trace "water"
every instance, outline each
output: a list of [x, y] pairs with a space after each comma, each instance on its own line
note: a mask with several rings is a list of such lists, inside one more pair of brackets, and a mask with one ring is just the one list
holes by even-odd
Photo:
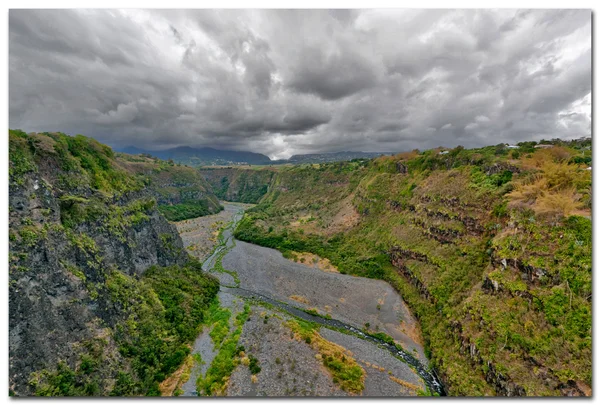
[[252, 291], [246, 290], [242, 288], [221, 287], [221, 290], [238, 296], [267, 303], [285, 311], [296, 317], [307, 321], [316, 323], [333, 329], [344, 330], [354, 335], [371, 342], [387, 350], [392, 354], [406, 363], [413, 367], [432, 392], [442, 396], [446, 395], [444, 388], [434, 371], [430, 371], [425, 367], [414, 357], [409, 353], [402, 350], [376, 337], [367, 334], [357, 328], [335, 319], [323, 318], [323, 317], [310, 314], [298, 308]]
[[236, 205], [225, 203], [224, 205], [226, 210], [237, 210], [233, 217], [232, 223], [226, 228], [222, 231], [222, 236], [224, 243], [219, 244], [209, 257], [203, 262], [202, 267], [203, 271], [211, 271], [214, 266], [216, 258], [223, 250], [229, 249], [234, 245], [233, 236], [233, 231], [239, 222], [242, 218], [244, 213], [244, 208]]
[[[367, 334], [355, 327], [335, 319], [330, 319], [310, 314], [298, 308], [252, 291], [237, 287], [229, 287], [221, 286], [221, 290], [244, 298], [256, 300], [267, 303], [283, 310], [298, 318], [325, 326], [333, 329], [344, 330], [349, 333], [371, 342], [376, 345], [387, 350], [393, 355], [414, 368], [430, 390], [434, 393], [442, 396], [446, 395], [444, 388], [434, 370], [430, 370], [409, 353], [402, 350], [376, 337]], [[244, 207], [238, 206], [231, 204], [225, 203], [225, 208], [229, 210], [236, 210], [232, 223], [222, 233], [223, 241], [215, 250], [204, 263], [202, 267], [204, 271], [211, 271], [219, 254], [226, 250], [228, 250], [234, 246], [233, 231], [243, 216], [244, 211]]]

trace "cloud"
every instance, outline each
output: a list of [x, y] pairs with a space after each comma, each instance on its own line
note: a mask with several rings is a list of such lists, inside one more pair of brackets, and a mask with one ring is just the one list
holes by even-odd
[[274, 156], [337, 150], [397, 151], [463, 144], [467, 147], [552, 137], [573, 138], [591, 135], [591, 12], [587, 10], [383, 10], [10, 10], [9, 19], [9, 126], [30, 131], [58, 130], [73, 134], [82, 133], [114, 146], [134, 145], [158, 149], [181, 145], [206, 146], [261, 152]]
[[136, 106], [132, 103], [128, 104], [119, 104], [115, 110], [111, 110], [106, 113], [99, 113], [98, 111], [98, 116], [95, 121], [96, 123], [103, 124], [113, 125], [118, 124], [125, 124], [129, 123], [133, 121], [137, 115], [139, 111]]

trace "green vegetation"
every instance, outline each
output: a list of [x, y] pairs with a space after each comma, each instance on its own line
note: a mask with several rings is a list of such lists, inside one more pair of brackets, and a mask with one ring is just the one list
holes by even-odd
[[260, 373], [261, 369], [261, 368], [259, 365], [258, 359], [251, 355], [248, 356], [249, 360], [249, 369], [252, 375], [253, 374], [254, 375]]
[[206, 167], [199, 170], [211, 186], [216, 196], [223, 200], [236, 202], [249, 203], [258, 203], [268, 190], [275, 172], [275, 170], [271, 168], [210, 168]]
[[128, 191], [141, 189], [142, 184], [134, 179], [116, 165], [114, 161], [114, 154], [111, 148], [83, 135], [72, 137], [59, 133], [27, 134], [19, 130], [9, 130], [10, 166], [9, 170], [12, 184], [23, 186], [23, 177], [25, 173], [37, 171], [38, 162], [43, 161], [45, 165], [53, 168], [57, 179], [58, 186], [67, 190], [73, 191], [88, 187], [109, 195], [120, 195]]
[[[99, 387], [98, 382], [88, 376], [91, 373], [93, 364], [82, 362], [76, 371], [72, 370], [66, 363], [62, 362], [58, 363], [56, 372], [43, 372], [32, 379], [31, 384], [36, 386], [36, 396], [51, 396], [55, 397], [74, 396], [88, 396], [97, 395], [99, 391]], [[35, 378], [46, 380], [40, 384]]]
[[[214, 301], [218, 288], [218, 282], [200, 271], [200, 263], [191, 263], [185, 266], [155, 267], [148, 269], [140, 281], [117, 271], [110, 272], [105, 284], [100, 287], [100, 294], [107, 294], [113, 309], [124, 315], [122, 321], [116, 322], [114, 338], [121, 355], [131, 360], [133, 374], [120, 373], [111, 395], [124, 396], [143, 395], [156, 396], [161, 394], [157, 385], [178, 368], [189, 354], [188, 345], [195, 339], [205, 318], [205, 312], [210, 302]], [[36, 395], [66, 396], [97, 395], [102, 381], [100, 377], [101, 370], [98, 366], [103, 360], [102, 350], [97, 349], [88, 355], [83, 355], [79, 366], [74, 370], [64, 363], [60, 363], [55, 371], [46, 370], [36, 373], [31, 383], [35, 388]]]
[[[189, 354], [189, 348], [205, 320], [205, 313], [219, 290], [218, 280], [201, 271], [201, 264], [188, 257], [181, 249], [175, 231], [161, 223], [156, 200], [165, 197], [143, 190], [157, 182], [150, 177], [149, 183], [140, 173], [128, 166], [129, 162], [95, 140], [81, 136], [72, 137], [59, 133], [28, 134], [9, 130], [11, 204], [10, 217], [10, 293], [27, 301], [17, 290], [27, 283], [26, 274], [39, 280], [40, 290], [57, 297], [67, 297], [60, 310], [66, 314], [83, 314], [74, 328], [84, 323], [89, 330], [81, 331], [97, 337], [78, 342], [80, 332], [56, 338], [59, 345], [69, 347], [68, 353], [57, 347], [61, 361], [31, 372], [29, 381], [21, 382], [16, 395], [28, 394], [60, 396], [103, 395], [129, 396], [160, 395], [159, 383], [181, 366]], [[179, 198], [213, 197], [202, 187], [202, 179], [190, 168], [174, 169], [165, 161], [145, 162], [145, 168], [163, 173], [162, 182], [173, 184]], [[155, 250], [156, 257], [137, 257], [140, 233], [149, 235], [148, 247]], [[215, 209], [219, 206], [199, 199], [201, 205]], [[51, 315], [48, 327], [57, 327]], [[35, 308], [37, 299], [28, 302]], [[28, 314], [21, 312], [18, 316], [27, 318]], [[53, 334], [53, 330], [37, 332]], [[11, 305], [11, 312], [19, 307]]]
[[216, 213], [223, 209], [217, 198], [212, 192], [211, 187], [202, 176], [197, 169], [143, 155], [134, 156], [123, 154], [117, 154], [118, 162], [135, 176], [156, 199], [161, 212], [169, 221], [180, 221]]
[[[50, 172], [58, 187], [68, 192], [61, 197], [61, 215], [65, 215], [63, 222], [69, 226], [76, 226], [78, 221], [92, 220], [103, 213], [106, 198], [122, 195], [132, 191], [149, 190], [157, 201], [161, 211], [169, 220], [177, 221], [215, 213], [222, 209], [217, 199], [210, 191], [210, 187], [196, 169], [148, 157], [134, 156], [114, 153], [111, 148], [83, 135], [70, 136], [60, 133], [27, 134], [19, 130], [9, 130], [10, 167], [9, 168], [11, 183], [17, 186], [24, 186], [24, 174], [37, 171], [37, 164], [43, 164]], [[90, 200], [78, 194], [87, 187], [100, 192]]]
[[229, 332], [229, 321], [231, 314], [230, 310], [225, 308], [221, 308], [218, 300], [215, 300], [211, 306], [209, 307], [207, 323], [208, 325], [212, 325], [212, 329], [210, 333], [210, 336], [213, 341], [216, 348], [220, 346], [225, 338]]
[[[211, 396], [212, 395], [223, 395], [225, 391], [229, 377], [239, 362], [238, 356], [243, 349], [237, 345], [240, 336], [242, 332], [242, 327], [247, 320], [250, 314], [250, 306], [245, 303], [244, 310], [237, 315], [235, 322], [236, 329], [230, 333], [223, 339], [218, 353], [213, 360], [204, 377], [200, 376], [196, 382], [197, 391], [203, 395]], [[222, 312], [213, 307], [214, 313], [221, 313], [220, 317], [223, 317]]]
[[34, 172], [38, 169], [33, 160], [33, 157], [30, 151], [27, 134], [19, 130], [14, 131], [9, 131], [9, 136], [10, 140], [9, 145], [9, 157], [10, 161], [9, 168], [9, 178], [15, 183], [20, 186], [24, 186], [24, 175], [30, 172]]
[[365, 372], [346, 349], [323, 338], [318, 332], [318, 326], [312, 323], [297, 319], [286, 322], [288, 327], [294, 332], [296, 339], [301, 340], [314, 347], [319, 353], [319, 357], [325, 367], [331, 372], [334, 383], [338, 384], [343, 390], [355, 393], [360, 393], [364, 388], [364, 384]]
[[189, 353], [188, 344], [192, 342], [199, 332], [200, 326], [204, 320], [204, 311], [218, 291], [217, 281], [203, 274], [199, 263], [192, 263], [184, 267], [174, 266], [165, 268], [155, 266], [146, 271], [141, 283], [136, 282], [131, 278], [116, 271], [111, 274], [106, 284], [112, 302], [130, 314], [126, 320], [117, 325], [115, 339], [119, 345], [121, 354], [132, 359], [132, 366], [141, 382], [140, 387], [130, 395], [141, 391], [147, 395], [159, 395], [158, 383], [180, 366]]
[[235, 242], [229, 249], [223, 248], [218, 254], [215, 259], [214, 265], [212, 270], [221, 273], [226, 273], [230, 275], [234, 280], [236, 286], [240, 286], [240, 281], [239, 277], [235, 271], [229, 270], [224, 268], [222, 264], [222, 260], [227, 253], [235, 246]]
[[170, 221], [179, 221], [211, 214], [208, 208], [208, 203], [205, 201], [200, 201], [196, 203], [183, 203], [171, 205], [163, 205], [159, 206], [159, 211]]
[[374, 160], [293, 167], [280, 170], [272, 181], [272, 188], [255, 208], [248, 210], [234, 235], [239, 239], [278, 249], [289, 256], [296, 252], [310, 252], [330, 260], [341, 272], [386, 280], [400, 292], [421, 323], [428, 356], [446, 383], [451, 395], [484, 395], [503, 394], [501, 386], [495, 384], [501, 374], [528, 395], [564, 395], [566, 386], [577, 383], [583, 394], [591, 382], [591, 231], [590, 210], [591, 176], [585, 165], [573, 156], [590, 156], [587, 141], [575, 141], [542, 150], [534, 148], [535, 144], [522, 144], [517, 154], [501, 145], [469, 150], [459, 147], [440, 155], [438, 150], [416, 151]]

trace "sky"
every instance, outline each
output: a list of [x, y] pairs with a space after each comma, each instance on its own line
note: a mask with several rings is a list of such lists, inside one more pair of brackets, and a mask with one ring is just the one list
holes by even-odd
[[155, 150], [185, 145], [260, 152], [276, 160], [296, 154], [343, 151], [394, 152], [457, 145], [472, 147], [554, 138], [572, 139], [591, 135], [591, 10], [447, 10], [389, 9], [379, 10], [78, 10], [9, 10], [9, 127], [32, 131], [54, 131], [91, 136], [114, 147], [134, 146]]

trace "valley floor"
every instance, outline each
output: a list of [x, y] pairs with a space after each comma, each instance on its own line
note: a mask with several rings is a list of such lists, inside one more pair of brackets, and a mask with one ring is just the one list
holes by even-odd
[[[310, 332], [298, 330], [301, 320], [292, 313], [299, 310], [307, 312], [306, 316], [318, 319], [330, 319], [358, 330], [367, 330], [372, 333], [382, 332], [389, 336], [425, 371], [428, 363], [424, 354], [417, 322], [397, 292], [385, 282], [320, 270], [318, 266], [308, 266], [285, 259], [278, 251], [234, 240], [231, 232], [247, 205], [224, 203], [225, 210], [218, 214], [186, 221], [177, 224], [185, 245], [193, 256], [205, 261], [203, 268], [219, 278], [222, 286], [219, 296], [220, 311], [227, 316], [224, 321], [212, 323], [199, 335], [192, 349], [193, 365], [188, 379], [180, 383], [179, 394], [186, 396], [205, 394], [202, 382], [209, 380], [209, 375], [220, 366], [218, 355], [232, 341], [243, 350], [236, 355], [239, 360], [219, 394], [230, 396], [414, 396], [428, 391], [425, 382], [415, 367], [380, 345], [355, 335], [321, 325]], [[348, 384], [342, 389], [344, 382], [325, 365], [334, 353], [340, 354], [348, 364], [356, 364], [362, 371], [362, 377], [348, 377]], [[230, 223], [218, 241], [216, 234], [226, 223]], [[357, 383], [360, 388], [348, 388], [350, 383]], [[209, 235], [213, 236], [210, 242], [203, 241]], [[276, 306], [268, 302], [282, 303]]]
[[175, 222], [178, 231], [183, 241], [185, 249], [194, 257], [203, 262], [214, 249], [218, 242], [218, 238], [219, 230], [232, 220], [235, 213], [241, 209], [245, 209], [254, 206], [250, 204], [234, 203], [223, 203], [224, 209], [217, 214], [204, 216], [183, 221]]

